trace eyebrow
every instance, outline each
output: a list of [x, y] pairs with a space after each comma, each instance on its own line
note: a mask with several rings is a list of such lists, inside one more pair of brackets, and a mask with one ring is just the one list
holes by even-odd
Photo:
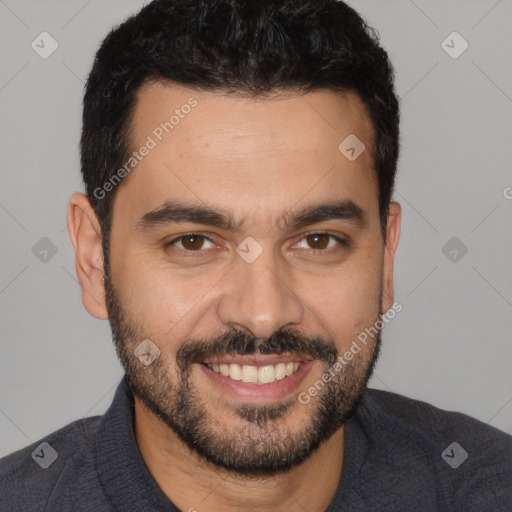
[[[244, 222], [237, 222], [231, 214], [218, 210], [213, 207], [199, 204], [167, 201], [161, 206], [143, 215], [135, 225], [136, 230], [143, 232], [148, 232], [158, 227], [185, 222], [207, 225], [232, 232], [243, 232]], [[361, 228], [367, 225], [367, 212], [351, 200], [338, 200], [320, 204], [307, 206], [301, 210], [288, 212], [279, 218], [277, 225], [282, 229], [294, 230], [324, 221], [333, 220], [342, 220]]]

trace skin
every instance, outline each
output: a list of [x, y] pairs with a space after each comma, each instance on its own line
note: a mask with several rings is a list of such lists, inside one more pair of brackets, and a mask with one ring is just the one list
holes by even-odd
[[[301, 96], [289, 93], [259, 101], [153, 82], [140, 89], [132, 123], [134, 149], [142, 146], [154, 129], [192, 96], [199, 104], [145, 157], [119, 187], [114, 203], [110, 252], [110, 281], [135, 341], [126, 333], [126, 354], [146, 337], [155, 342], [161, 352], [155, 367], [131, 366], [143, 382], [177, 382], [176, 354], [186, 341], [224, 334], [230, 326], [264, 341], [282, 327], [292, 327], [304, 335], [314, 335], [331, 341], [342, 355], [361, 331], [372, 324], [393, 305], [393, 265], [400, 234], [401, 208], [397, 202], [390, 203], [386, 244], [382, 238], [378, 207], [378, 191], [371, 150], [375, 133], [364, 105], [357, 95], [321, 90]], [[163, 492], [182, 510], [212, 511], [324, 511], [332, 500], [342, 474], [344, 438], [342, 425], [301, 463], [276, 474], [247, 476], [211, 465], [187, 446], [142, 400], [135, 396], [135, 432], [143, 459]], [[68, 221], [85, 308], [95, 318], [108, 319], [100, 225], [84, 193], [74, 193], [69, 202]], [[175, 198], [211, 205], [244, 221], [244, 229], [239, 233], [188, 222], [162, 226], [143, 234], [134, 227], [144, 214]], [[202, 404], [213, 434], [232, 436], [233, 443], [243, 443], [235, 434], [242, 431], [257, 437], [261, 428], [233, 414], [237, 403], [214, 386], [197, 365], [192, 365], [189, 382]], [[278, 219], [287, 212], [336, 199], [350, 199], [364, 210], [367, 222], [361, 227], [342, 219], [331, 219], [295, 230], [282, 229]], [[297, 432], [312, 419], [321, 391], [306, 406], [295, 403], [274, 423], [276, 436]], [[200, 257], [186, 256], [182, 245], [164, 248], [163, 244], [191, 231], [206, 235], [213, 242], [205, 242]], [[349, 247], [327, 254], [304, 237], [310, 232], [327, 232], [350, 240]], [[366, 144], [366, 151], [352, 163], [340, 153], [337, 146], [352, 132]], [[249, 235], [264, 249], [260, 256], [249, 265], [235, 251]], [[289, 399], [310, 388], [327, 368], [317, 360]], [[370, 342], [354, 359], [359, 383], [371, 363], [373, 346]], [[159, 372], [160, 380], [144, 381], [147, 370]], [[329, 248], [338, 244], [331, 239]]]

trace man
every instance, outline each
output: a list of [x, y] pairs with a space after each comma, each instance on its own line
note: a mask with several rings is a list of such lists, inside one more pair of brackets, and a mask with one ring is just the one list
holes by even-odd
[[400, 205], [391, 201], [399, 147], [399, 110], [393, 87], [393, 70], [374, 34], [351, 8], [336, 0], [209, 0], [155, 0], [110, 33], [99, 50], [85, 92], [81, 152], [86, 194], [74, 193], [69, 202], [68, 221], [85, 308], [94, 318], [109, 319], [116, 348], [126, 373], [105, 416], [79, 420], [0, 461], [1, 511], [217, 511], [512, 510], [512, 437], [471, 418], [391, 393], [366, 388], [379, 352], [381, 327], [402, 309], [393, 292], [393, 264], [400, 233]]

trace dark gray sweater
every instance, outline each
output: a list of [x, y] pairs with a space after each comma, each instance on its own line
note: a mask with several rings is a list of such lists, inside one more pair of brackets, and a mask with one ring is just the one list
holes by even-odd
[[[338, 489], [328, 511], [389, 511], [512, 512], [512, 437], [465, 415], [441, 410], [425, 403], [384, 391], [368, 390], [351, 419], [346, 423], [344, 467]], [[139, 452], [134, 433], [134, 401], [124, 377], [118, 387], [112, 404], [105, 415], [80, 419], [25, 448], [0, 459], [0, 512], [141, 512], [178, 511], [152, 478]], [[190, 504], [199, 512], [200, 504]]]

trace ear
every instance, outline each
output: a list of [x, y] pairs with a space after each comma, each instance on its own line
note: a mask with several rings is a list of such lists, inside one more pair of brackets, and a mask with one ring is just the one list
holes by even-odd
[[387, 224], [387, 233], [383, 265], [383, 289], [381, 309], [383, 314], [392, 307], [394, 300], [394, 285], [393, 281], [394, 259], [400, 236], [401, 222], [401, 207], [399, 203], [395, 202], [390, 202]]
[[101, 230], [98, 219], [86, 195], [77, 191], [71, 196], [68, 206], [67, 220], [69, 233], [75, 252], [75, 267], [82, 291], [82, 302], [87, 311], [93, 316], [99, 319], [108, 319], [108, 313], [106, 302], [104, 280], [104, 267]]

